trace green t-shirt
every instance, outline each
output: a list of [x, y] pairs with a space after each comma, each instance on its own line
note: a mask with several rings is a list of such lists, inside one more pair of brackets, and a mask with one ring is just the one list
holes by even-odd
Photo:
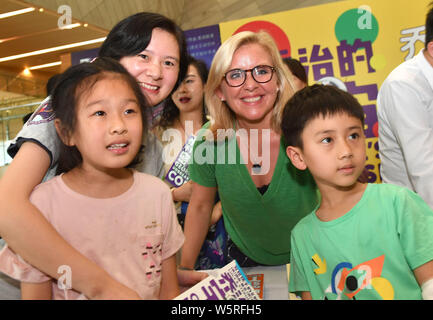
[[250, 176], [246, 165], [240, 161], [241, 157], [239, 148], [235, 137], [219, 142], [202, 141], [203, 130], [209, 128], [207, 123], [199, 134], [194, 146], [189, 169], [190, 178], [195, 182], [205, 187], [218, 187], [218, 191], [221, 201], [225, 227], [232, 240], [246, 256], [260, 263], [270, 265], [281, 265], [289, 262], [290, 256], [290, 238], [291, 230], [301, 218], [306, 216], [318, 204], [318, 193], [313, 179], [309, 171], [300, 171], [295, 168], [285, 154], [285, 149], [283, 141], [281, 141], [278, 158], [272, 180], [267, 191], [261, 196]]
[[369, 184], [360, 200], [350, 211], [340, 218], [327, 222], [320, 221], [315, 214], [316, 210], [299, 222], [292, 232], [292, 252], [289, 288], [291, 292], [309, 291], [314, 299], [401, 299], [422, 299], [421, 291], [413, 274], [413, 270], [433, 259], [433, 211], [417, 194], [405, 188], [387, 184]]

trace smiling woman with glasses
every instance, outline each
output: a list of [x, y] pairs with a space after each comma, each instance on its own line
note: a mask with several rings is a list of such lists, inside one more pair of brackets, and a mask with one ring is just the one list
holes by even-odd
[[224, 76], [225, 80], [229, 86], [233, 87], [237, 87], [243, 85], [246, 79], [246, 73], [250, 72], [254, 80], [259, 83], [264, 83], [269, 82], [272, 78], [275, 68], [267, 65], [260, 65], [250, 69], [246, 70], [238, 69], [233, 69], [228, 71]]
[[[250, 267], [260, 265], [283, 265], [289, 262], [290, 254], [290, 231], [299, 220], [312, 211], [318, 202], [314, 181], [308, 172], [297, 171], [286, 156], [283, 139], [280, 132], [280, 119], [285, 104], [293, 94], [290, 75], [282, 60], [278, 49], [272, 37], [266, 32], [255, 33], [246, 31], [234, 35], [225, 41], [216, 53], [211, 66], [205, 91], [205, 100], [213, 121], [202, 128], [202, 135], [208, 133], [207, 140], [202, 140], [199, 133], [194, 146], [192, 162], [189, 166], [190, 178], [195, 181], [186, 217], [184, 232], [186, 238], [182, 251], [181, 268], [192, 268], [205, 237], [215, 194], [217, 189], [221, 200], [225, 227], [228, 234], [226, 263], [234, 259], [243, 267]], [[199, 156], [202, 150], [215, 154], [213, 161], [210, 157], [205, 161]], [[220, 157], [223, 150], [228, 150], [227, 160]]]

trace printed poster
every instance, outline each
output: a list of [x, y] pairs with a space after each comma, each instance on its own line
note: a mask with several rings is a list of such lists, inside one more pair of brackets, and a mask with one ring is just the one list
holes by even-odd
[[407, 0], [350, 0], [288, 11], [222, 23], [220, 25], [221, 43], [233, 34], [245, 30], [258, 31], [263, 29], [269, 32], [276, 41], [282, 57], [292, 57], [300, 60], [306, 69], [310, 85], [318, 82], [333, 84], [353, 94], [363, 106], [366, 117], [365, 129], [367, 148], [367, 167], [370, 173], [369, 182], [380, 182], [380, 162], [378, 152], [378, 128], [376, 110], [377, 95], [381, 84], [390, 72], [401, 63], [417, 54], [424, 46], [425, 20], [430, 0], [411, 1], [409, 6]]

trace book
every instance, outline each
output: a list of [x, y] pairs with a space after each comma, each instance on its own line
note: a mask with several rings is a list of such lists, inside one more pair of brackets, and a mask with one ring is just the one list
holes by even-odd
[[189, 180], [188, 165], [192, 152], [194, 142], [197, 136], [192, 135], [189, 136], [181, 150], [170, 168], [165, 176], [165, 180], [167, 181], [176, 188], [181, 186]]
[[247, 277], [260, 299], [263, 299], [264, 278], [264, 274], [248, 274]]
[[210, 270], [206, 270], [209, 276], [191, 288], [184, 292], [173, 300], [261, 300], [259, 296], [236, 261], [234, 260], [222, 268]]

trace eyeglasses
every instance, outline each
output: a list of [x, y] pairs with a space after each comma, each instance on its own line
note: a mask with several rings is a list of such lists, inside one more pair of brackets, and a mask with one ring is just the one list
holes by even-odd
[[264, 83], [269, 82], [272, 78], [275, 68], [267, 65], [260, 65], [250, 69], [246, 70], [240, 69], [234, 69], [230, 70], [224, 74], [225, 80], [229, 86], [234, 87], [238, 87], [244, 84], [246, 80], [246, 73], [250, 71], [254, 80], [259, 83]]

